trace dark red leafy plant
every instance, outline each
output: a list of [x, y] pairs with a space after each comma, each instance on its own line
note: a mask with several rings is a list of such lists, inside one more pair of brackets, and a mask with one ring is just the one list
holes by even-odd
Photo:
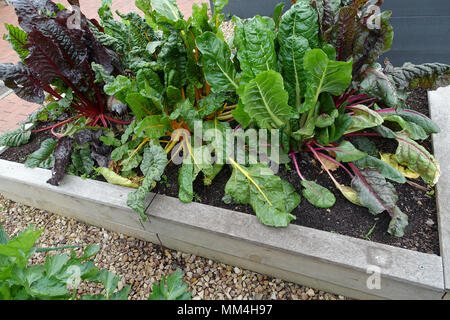
[[90, 125], [95, 126], [98, 122], [108, 127], [107, 120], [122, 123], [124, 121], [117, 120], [108, 114], [107, 97], [101, 88], [95, 82], [95, 78], [91, 66], [92, 62], [102, 65], [107, 72], [113, 73], [119, 69], [115, 63], [118, 59], [116, 54], [102, 45], [95, 37], [90, 29], [89, 22], [83, 14], [65, 9], [48, 0], [10, 0], [15, 9], [21, 29], [14, 30], [21, 33], [27, 41], [15, 42], [15, 50], [19, 45], [22, 50], [28, 51], [28, 55], [22, 61], [15, 65], [8, 63], [0, 64], [0, 79], [20, 97], [27, 101], [40, 104], [44, 103], [46, 93], [51, 95], [58, 101], [62, 100], [65, 92], [71, 91], [73, 96], [70, 106], [73, 110], [73, 116], [68, 120], [41, 130], [55, 129], [74, 120], [83, 116], [91, 120]]

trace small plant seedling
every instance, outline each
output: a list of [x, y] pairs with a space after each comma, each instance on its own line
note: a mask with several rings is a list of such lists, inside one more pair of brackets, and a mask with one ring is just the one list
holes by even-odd
[[162, 180], [161, 183], [165, 183], [164, 184], [166, 188], [170, 188], [172, 184], [168, 183], [168, 179], [167, 174], [166, 176], [165, 174], [161, 176]]
[[163, 276], [159, 284], [155, 283], [153, 286], [153, 290], [148, 299], [149, 300], [190, 300], [191, 296], [191, 293], [187, 292], [188, 286], [187, 284], [183, 284], [183, 279], [181, 270], [177, 270], [177, 271], [169, 275], [167, 278]]
[[202, 200], [198, 194], [196, 193], [194, 193], [194, 197], [195, 201], [201, 203], [202, 201]]
[[370, 237], [374, 231], [377, 224], [377, 221], [368, 232], [368, 233], [364, 235], [362, 233], [361, 238], [362, 238], [369, 241], [372, 241]]

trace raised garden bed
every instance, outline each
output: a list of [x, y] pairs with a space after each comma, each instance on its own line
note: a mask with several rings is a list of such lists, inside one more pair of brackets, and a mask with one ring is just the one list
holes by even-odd
[[[449, 228], [444, 224], [448, 219], [446, 178], [450, 175], [449, 165], [442, 167], [444, 180], [438, 186], [439, 219], [442, 257], [364, 240], [296, 225], [292, 225], [285, 229], [276, 229], [262, 226], [253, 215], [197, 203], [184, 204], [175, 198], [151, 193], [147, 200], [149, 204], [146, 213], [150, 219], [143, 223], [137, 214], [125, 205], [129, 189], [93, 180], [86, 180], [73, 176], [66, 176], [58, 188], [43, 182], [50, 174], [49, 170], [25, 168], [22, 164], [0, 159], [0, 192], [10, 199], [114, 231], [124, 233], [137, 238], [161, 244], [166, 247], [195, 254], [317, 288], [351, 297], [365, 299], [381, 298], [394, 299], [442, 299], [449, 288], [444, 282], [444, 271], [448, 274], [448, 269], [443, 262], [448, 262], [449, 256], [448, 250]], [[430, 92], [432, 104], [431, 115], [439, 114], [436, 120], [443, 128], [447, 127], [450, 114], [448, 106], [444, 104], [435, 92]], [[374, 265], [381, 269], [381, 290], [372, 290], [367, 287], [368, 272]], [[445, 159], [450, 156], [448, 148], [440, 148], [449, 131], [444, 129], [442, 134], [434, 138], [436, 158]], [[436, 91], [443, 94], [450, 87]]]
[[[391, 47], [393, 36], [389, 12], [371, 12], [367, 0], [350, 3], [298, 2], [282, 15], [282, 6], [276, 6], [274, 18], [257, 16], [244, 21], [234, 17], [235, 35], [232, 44], [223, 40], [220, 24], [225, 19], [218, 6], [211, 17], [206, 4], [194, 8], [193, 18], [185, 21], [172, 1], [154, 0], [151, 8], [144, 2], [137, 3], [147, 19], [134, 13], [120, 16], [122, 21], [115, 20], [107, 2], [99, 9], [100, 24], [80, 16], [70, 25], [73, 12], [49, 2], [13, 2], [23, 29], [8, 25], [8, 38], [24, 63], [0, 65], [0, 77], [23, 99], [40, 103], [51, 101], [30, 118], [36, 126], [32, 131], [21, 128], [0, 136], [0, 144], [14, 147], [5, 151], [1, 162], [0, 191], [11, 199], [154, 242], [329, 291], [360, 298], [442, 298], [445, 292], [446, 235], [439, 235], [433, 192], [441, 174], [438, 162], [433, 158], [431, 136], [448, 125], [434, 122], [423, 114], [429, 114], [425, 90], [414, 91], [407, 103], [405, 92], [410, 87], [429, 88], [450, 66], [436, 63], [395, 67], [386, 61], [385, 68], [375, 61]], [[244, 144], [237, 150], [219, 138], [225, 135]], [[79, 177], [97, 178], [101, 175], [112, 184], [133, 187], [136, 191]], [[264, 160], [267, 154], [282, 167], [276, 174]], [[255, 141], [246, 134], [265, 133], [270, 140]], [[32, 4], [46, 6], [46, 18], [31, 8]], [[64, 41], [52, 36], [56, 26], [64, 29]], [[67, 43], [77, 43], [76, 52], [68, 49]], [[226, 163], [209, 161], [222, 155]], [[349, 23], [360, 32], [346, 32]], [[42, 54], [48, 47], [54, 54]], [[327, 181], [323, 169], [334, 183]], [[270, 145], [270, 152], [261, 149]]]
[[[390, 222], [389, 214], [384, 214], [375, 217], [365, 208], [353, 205], [338, 191], [321, 167], [319, 163], [313, 166], [308, 164], [314, 159], [306, 153], [302, 156], [303, 160], [299, 163], [301, 171], [306, 173], [308, 177], [315, 177], [315, 181], [335, 192], [337, 201], [333, 207], [327, 210], [314, 207], [307, 201], [303, 201], [292, 213], [297, 217], [292, 223], [297, 225], [349, 236], [356, 238], [367, 238], [374, 242], [395, 246], [424, 253], [440, 255], [436, 200], [434, 196], [427, 195], [426, 184], [419, 180], [414, 180], [420, 187], [404, 184], [394, 184], [399, 193], [399, 207], [410, 216], [409, 223], [404, 236], [400, 238], [389, 235], [386, 231]], [[253, 211], [250, 206], [231, 204], [227, 204], [222, 200], [225, 195], [225, 186], [231, 174], [229, 169], [225, 168], [214, 180], [212, 185], [208, 187], [204, 186], [201, 178], [196, 179], [194, 186], [196, 196], [193, 201], [212, 206], [254, 215]], [[48, 131], [33, 134], [28, 144], [18, 147], [10, 148], [0, 156], [0, 159], [23, 163], [27, 156], [39, 149], [43, 141], [53, 136]], [[171, 164], [164, 173], [168, 176], [153, 189], [154, 193], [177, 198], [179, 190], [178, 179], [178, 166]], [[429, 116], [427, 91], [419, 88], [412, 92], [408, 99], [408, 104], [410, 108]], [[298, 178], [295, 170], [288, 170], [283, 167], [278, 175], [296, 187], [296, 191], [301, 193], [301, 186], [297, 183]], [[395, 153], [395, 145], [379, 139], [380, 150]], [[336, 177], [347, 185], [351, 182], [343, 170], [339, 169], [336, 173]], [[428, 150], [432, 150], [432, 141], [431, 137], [422, 143]], [[37, 129], [49, 125], [45, 123], [38, 123]], [[100, 175], [99, 180], [105, 181]]]

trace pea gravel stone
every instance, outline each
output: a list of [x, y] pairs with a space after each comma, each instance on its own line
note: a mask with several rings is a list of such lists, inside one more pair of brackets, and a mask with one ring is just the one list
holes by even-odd
[[[51, 247], [82, 244], [81, 245], [97, 244], [102, 247], [94, 259], [95, 265], [99, 268], [105, 268], [121, 276], [119, 284], [119, 289], [132, 284], [129, 300], [146, 300], [151, 292], [153, 283], [159, 282], [162, 276], [166, 276], [178, 269], [182, 269], [184, 276], [184, 281], [188, 284], [193, 300], [344, 300], [344, 296], [338, 296], [278, 279], [274, 279], [267, 276], [186, 253], [167, 249], [155, 244], [137, 239], [62, 217], [52, 213], [16, 203], [6, 199], [0, 193], [0, 222], [8, 235], [14, 236], [31, 225], [36, 229], [45, 229], [36, 245], [43, 247]], [[102, 285], [92, 284], [82, 284], [79, 289], [78, 294], [98, 294], [102, 292]], [[44, 264], [45, 253], [34, 254], [32, 264]]]

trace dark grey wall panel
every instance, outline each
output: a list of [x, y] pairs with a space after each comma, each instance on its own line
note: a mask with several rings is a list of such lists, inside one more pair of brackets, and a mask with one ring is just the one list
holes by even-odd
[[[267, 16], [273, 16], [274, 9], [277, 4], [282, 2], [286, 2], [285, 11], [291, 4], [291, 0], [229, 0], [229, 4], [225, 7], [223, 13], [238, 16], [242, 18], [247, 18], [252, 17], [256, 15]], [[212, 0], [211, 1], [211, 7], [213, 7]]]
[[395, 66], [399, 66], [408, 61], [416, 64], [430, 62], [438, 62], [450, 64], [450, 0], [385, 0], [382, 10], [392, 10], [393, 14], [391, 20], [395, 32], [393, 45], [390, 51], [386, 55]]
[[[386, 55], [395, 66], [399, 66], [408, 61], [413, 63], [438, 62], [450, 64], [450, 0], [385, 0], [382, 10], [392, 10], [393, 14], [391, 20], [395, 32], [394, 41], [391, 51]], [[239, 16], [243, 18], [251, 17], [257, 14], [261, 15], [272, 16], [274, 7], [283, 0], [229, 0], [229, 4], [224, 8], [224, 13]], [[291, 0], [284, 0], [286, 3], [285, 9], [290, 8]]]
[[[382, 8], [385, 10], [393, 10], [395, 16], [398, 17], [425, 16], [437, 16], [450, 15], [449, 0], [385, 0]], [[446, 8], [448, 10], [442, 10]]]

